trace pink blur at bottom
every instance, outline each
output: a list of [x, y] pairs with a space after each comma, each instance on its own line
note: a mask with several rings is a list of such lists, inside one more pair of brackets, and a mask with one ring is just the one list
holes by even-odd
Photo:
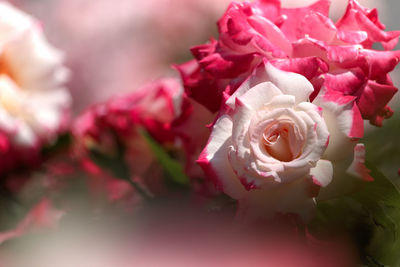
[[68, 223], [62, 221], [58, 230], [53, 230], [45, 234], [29, 235], [14, 243], [12, 251], [0, 251], [0, 260], [8, 267], [25, 267], [29, 266], [52, 267], [95, 267], [168, 266], [181, 267], [194, 266], [246, 266], [297, 267], [338, 267], [355, 266], [356, 254], [353, 249], [345, 239], [331, 238], [327, 241], [319, 241], [309, 237], [307, 233], [301, 237], [289, 227], [283, 223], [279, 223], [267, 227], [262, 223], [255, 225], [246, 225], [233, 223], [230, 217], [217, 213], [198, 211], [194, 212], [193, 207], [182, 207], [174, 202], [172, 206], [165, 204], [153, 207], [134, 219], [122, 219], [110, 218], [109, 213], [89, 222], [85, 219], [67, 219]]

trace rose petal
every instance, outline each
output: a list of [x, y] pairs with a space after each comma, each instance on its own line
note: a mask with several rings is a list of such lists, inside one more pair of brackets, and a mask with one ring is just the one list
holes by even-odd
[[365, 165], [365, 148], [363, 144], [357, 144], [354, 148], [354, 158], [352, 163], [347, 170], [346, 173], [362, 179], [365, 181], [373, 181], [374, 179], [369, 175], [370, 171]]
[[208, 143], [201, 154], [197, 162], [198, 162], [208, 176], [215, 182], [217, 187], [225, 192], [230, 196], [236, 199], [240, 199], [246, 194], [246, 190], [237, 178], [230, 165], [227, 152], [228, 148], [231, 144], [232, 126], [232, 121], [229, 116], [223, 114], [217, 121], [214, 126]]
[[330, 160], [338, 160], [352, 153], [352, 151], [354, 144], [354, 139], [361, 138], [363, 135], [363, 121], [360, 113], [355, 103], [355, 97], [349, 96], [344, 96], [340, 92], [334, 91], [329, 91], [324, 88], [321, 94], [317, 96], [313, 103], [323, 108], [323, 117], [330, 134], [329, 144], [325, 152], [323, 157]]
[[296, 73], [288, 72], [280, 70], [273, 66], [271, 63], [267, 62], [265, 65], [265, 73], [268, 81], [270, 81], [277, 87], [281, 90], [283, 94], [291, 95], [295, 96], [296, 102], [297, 103], [308, 101], [310, 95], [314, 90], [312, 84], [303, 76]]
[[310, 173], [312, 176], [315, 183], [323, 187], [327, 186], [332, 180], [333, 174], [333, 167], [331, 162], [327, 160], [322, 160], [322, 159], [317, 162], [317, 165], [313, 168], [311, 168]]

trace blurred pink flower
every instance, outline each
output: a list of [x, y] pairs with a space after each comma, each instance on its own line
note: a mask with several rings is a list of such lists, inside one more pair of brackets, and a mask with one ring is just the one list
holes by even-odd
[[[156, 159], [146, 141], [139, 131], [145, 129], [156, 140], [162, 144], [173, 144], [175, 140], [175, 135], [171, 129], [171, 123], [181, 115], [182, 88], [177, 80], [170, 78], [151, 83], [132, 93], [112, 98], [108, 102], [96, 105], [90, 108], [77, 118], [73, 126], [73, 133], [75, 138], [77, 155], [82, 161], [84, 168], [97, 176], [102, 176], [106, 179], [125, 178], [127, 177], [114, 177], [113, 173], [102, 170], [102, 166], [97, 166], [95, 162], [91, 161], [89, 156], [92, 151], [96, 151], [108, 157], [117, 157], [122, 156], [121, 160], [125, 161], [130, 170], [130, 180], [144, 184], [152, 193], [163, 193], [162, 181], [158, 178], [162, 173], [160, 169], [154, 167]], [[115, 199], [119, 194], [115, 190], [122, 187], [114, 182], [108, 182], [111, 198]], [[128, 182], [120, 181], [129, 187]], [[123, 149], [123, 155], [119, 155], [121, 149]]]

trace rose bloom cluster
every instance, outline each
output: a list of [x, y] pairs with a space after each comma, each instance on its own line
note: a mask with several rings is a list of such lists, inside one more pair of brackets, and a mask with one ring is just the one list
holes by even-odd
[[[399, 51], [391, 51], [397, 43], [400, 31], [386, 32], [378, 17], [377, 9], [369, 10], [354, 0], [350, 0], [343, 16], [335, 24], [328, 16], [330, 1], [320, 0], [309, 6], [298, 8], [282, 8], [280, 1], [257, 1], [252, 2], [232, 3], [218, 22], [219, 39], [211, 39], [209, 43], [191, 48], [195, 59], [175, 67], [180, 71], [187, 95], [213, 112], [218, 112], [207, 144], [198, 160], [207, 175], [220, 190], [239, 202], [238, 216], [242, 218], [265, 217], [269, 218], [279, 213], [293, 213], [299, 215], [306, 221], [313, 217], [316, 198], [326, 199], [356, 190], [355, 184], [357, 180], [373, 180], [364, 164], [365, 154], [364, 146], [356, 143], [364, 134], [364, 119], [374, 125], [381, 126], [384, 119], [391, 117], [394, 111], [387, 105], [397, 91], [389, 75], [399, 61]], [[384, 50], [373, 49], [379, 43]]]
[[[231, 4], [226, 12], [218, 22], [219, 40], [212, 39], [208, 44], [192, 47], [192, 53], [196, 59], [179, 66], [187, 92], [195, 99], [206, 106], [212, 111], [218, 111], [224, 93], [232, 94], [238, 86], [254, 69], [265, 58], [280, 69], [298, 73], [306, 77], [313, 85], [315, 89], [311, 96], [311, 100], [316, 96], [322, 86], [344, 97], [352, 97], [363, 118], [378, 126], [382, 125], [382, 121], [392, 115], [392, 110], [386, 105], [396, 91], [388, 74], [398, 64], [398, 51], [390, 51], [397, 43], [400, 32], [385, 32], [383, 24], [379, 21], [377, 9], [370, 10], [361, 6], [354, 0], [350, 0], [344, 15], [335, 23], [329, 19], [329, 1], [321, 0], [307, 7], [297, 8], [281, 8], [281, 1], [257, 1]], [[375, 43], [381, 44], [385, 51], [379, 51], [372, 48]]]
[[[173, 78], [165, 78], [165, 79], [151, 83], [132, 93], [115, 97], [106, 102], [92, 106], [76, 119], [72, 128], [72, 132], [75, 140], [74, 155], [81, 163], [84, 169], [93, 175], [94, 188], [102, 188], [104, 184], [110, 199], [115, 200], [133, 194], [131, 184], [121, 179], [130, 179], [140, 184], [153, 194], [161, 194], [164, 190], [162, 183], [162, 169], [157, 166], [157, 161], [150, 146], [143, 135], [146, 130], [160, 145], [169, 146], [173, 145], [177, 136], [173, 130], [172, 124], [182, 115], [182, 88], [178, 80]], [[93, 162], [93, 153], [99, 154], [106, 160], [114, 160], [123, 162], [129, 169], [128, 177], [120, 177], [112, 172], [119, 171], [122, 166], [118, 166], [119, 170], [110, 170], [95, 160]]]

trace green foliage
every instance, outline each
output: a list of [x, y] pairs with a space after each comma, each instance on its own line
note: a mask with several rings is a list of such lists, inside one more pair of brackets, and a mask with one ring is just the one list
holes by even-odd
[[339, 232], [350, 237], [359, 250], [359, 254], [361, 259], [366, 266], [400, 266], [400, 193], [397, 187], [381, 173], [370, 163], [366, 164], [371, 171], [371, 175], [375, 180], [372, 182], [366, 182], [364, 188], [353, 194], [339, 199], [324, 201], [318, 203], [318, 211], [316, 219], [310, 224], [310, 228], [317, 236], [329, 232]]
[[400, 186], [400, 178], [398, 174], [398, 171], [400, 167], [400, 142], [398, 141], [400, 130], [400, 112], [395, 112], [395, 115], [391, 118], [384, 121], [383, 127], [374, 127], [368, 130], [364, 138], [360, 142], [365, 144], [367, 153], [367, 159], [371, 162], [388, 178], [398, 186]]

